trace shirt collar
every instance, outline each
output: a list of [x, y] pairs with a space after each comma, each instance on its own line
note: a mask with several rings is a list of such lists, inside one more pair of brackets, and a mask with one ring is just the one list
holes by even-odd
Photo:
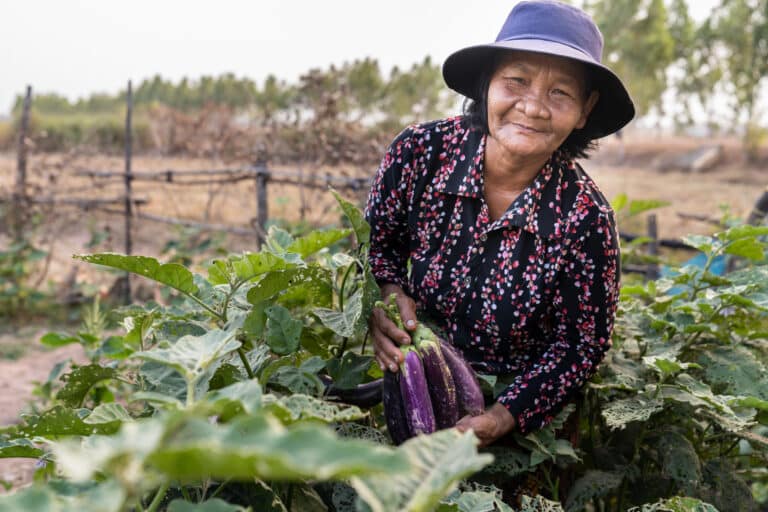
[[[563, 173], [568, 171], [570, 162], [561, 157], [560, 152], [556, 152], [539, 172], [534, 180], [518, 197], [501, 217], [490, 225], [488, 229], [492, 230], [515, 226], [538, 236], [546, 238], [560, 238], [563, 221], [559, 190], [563, 180]], [[441, 165], [435, 190], [439, 192], [477, 199], [483, 199], [484, 178], [483, 173], [483, 162], [487, 138], [478, 130], [470, 128], [456, 131], [444, 139], [443, 151], [440, 155]]]

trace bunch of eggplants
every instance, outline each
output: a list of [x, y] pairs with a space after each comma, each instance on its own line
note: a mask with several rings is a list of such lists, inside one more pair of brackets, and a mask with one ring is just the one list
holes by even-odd
[[[411, 334], [412, 344], [399, 347], [404, 356], [398, 372], [384, 371], [382, 394], [384, 411], [390, 436], [395, 444], [400, 444], [406, 440], [419, 434], [428, 434], [440, 429], [453, 427], [462, 416], [483, 414], [484, 402], [480, 386], [472, 368], [453, 346], [441, 339], [429, 328], [420, 323]], [[387, 305], [378, 301], [376, 306], [384, 310], [390, 319], [403, 329], [401, 318], [392, 294]]]

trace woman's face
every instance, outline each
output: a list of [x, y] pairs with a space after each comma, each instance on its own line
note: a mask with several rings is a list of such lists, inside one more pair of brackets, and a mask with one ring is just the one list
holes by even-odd
[[517, 157], [547, 159], [561, 145], [574, 129], [582, 128], [598, 98], [598, 92], [587, 93], [585, 70], [581, 64], [565, 58], [529, 52], [510, 52], [500, 60], [490, 80], [487, 100], [489, 133], [493, 140], [503, 150]]

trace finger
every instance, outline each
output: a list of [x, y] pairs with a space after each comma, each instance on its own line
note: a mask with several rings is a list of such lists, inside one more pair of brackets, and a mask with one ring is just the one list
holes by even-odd
[[396, 371], [402, 359], [402, 352], [384, 335], [379, 331], [375, 331], [373, 334], [375, 349], [376, 354], [383, 364], [387, 368], [391, 371]]
[[411, 340], [409, 334], [401, 329], [398, 328], [396, 324], [387, 318], [383, 311], [379, 310], [374, 312], [375, 317], [375, 327], [385, 336], [391, 340], [391, 342], [400, 345], [405, 345], [410, 344]]
[[416, 328], [417, 323], [416, 312], [416, 305], [413, 299], [407, 295], [403, 294], [399, 294], [396, 299], [396, 303], [398, 307], [403, 323], [408, 330], [412, 330]]

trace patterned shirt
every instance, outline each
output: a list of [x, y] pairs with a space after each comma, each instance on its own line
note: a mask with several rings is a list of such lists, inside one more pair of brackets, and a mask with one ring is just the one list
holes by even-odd
[[580, 167], [556, 152], [500, 218], [492, 221], [484, 195], [483, 165], [486, 137], [461, 116], [408, 127], [395, 139], [384, 156], [370, 192], [365, 216], [371, 225], [370, 262], [378, 283], [397, 283], [421, 306], [479, 372], [505, 376], [509, 385], [496, 399], [514, 415], [520, 432], [526, 433], [546, 425], [594, 374], [610, 345], [619, 287], [619, 250], [612, 210], [601, 192]]

